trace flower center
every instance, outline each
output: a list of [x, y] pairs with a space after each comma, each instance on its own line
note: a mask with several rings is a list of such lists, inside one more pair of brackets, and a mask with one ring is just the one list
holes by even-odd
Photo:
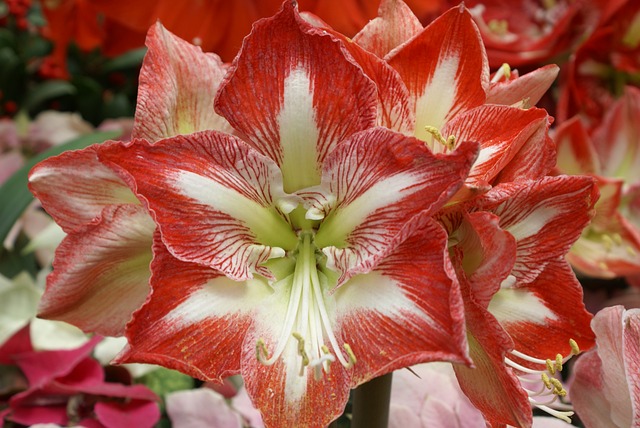
[[565, 357], [558, 353], [553, 360], [549, 359], [544, 360], [532, 357], [516, 350], [510, 351], [513, 356], [533, 364], [540, 367], [535, 369], [523, 366], [507, 357], [504, 363], [517, 371], [523, 388], [528, 394], [530, 403], [534, 406], [553, 416], [563, 420], [568, 423], [571, 423], [570, 417], [574, 414], [570, 405], [558, 400], [568, 394], [562, 384], [555, 376], [562, 370], [563, 364], [575, 355], [581, 353], [577, 344], [572, 338], [569, 342], [572, 350], [569, 356]]
[[265, 365], [272, 365], [283, 355], [291, 355], [286, 350], [290, 347], [294, 348], [300, 364], [299, 375], [303, 376], [307, 367], [313, 368], [315, 379], [320, 380], [323, 372], [328, 373], [331, 365], [336, 359], [346, 368], [351, 368], [357, 361], [348, 343], [340, 344], [334, 333], [332, 323], [333, 318], [327, 305], [333, 298], [326, 293], [329, 288], [327, 276], [317, 266], [324, 256], [316, 247], [313, 241], [314, 232], [309, 230], [300, 231], [298, 249], [290, 256], [295, 258], [295, 267], [292, 273], [280, 282], [291, 285], [291, 290], [287, 310], [282, 328], [275, 347], [270, 351], [262, 338], [256, 342], [256, 352], [258, 360]]

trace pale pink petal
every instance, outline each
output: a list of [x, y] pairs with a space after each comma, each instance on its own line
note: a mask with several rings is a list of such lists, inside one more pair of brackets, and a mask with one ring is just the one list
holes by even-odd
[[632, 309], [626, 311], [622, 321], [624, 326], [623, 337], [624, 342], [625, 370], [627, 374], [627, 381], [629, 385], [629, 389], [633, 414], [632, 418], [635, 425], [640, 424], [640, 309]]
[[412, 366], [410, 370], [402, 369], [394, 372], [391, 396], [389, 424], [390, 428], [483, 428], [487, 425], [483, 416], [470, 402], [460, 389], [453, 370], [450, 364], [437, 362]]
[[560, 70], [558, 66], [554, 64], [549, 64], [526, 74], [503, 82], [492, 83], [488, 89], [486, 104], [514, 105], [522, 105], [526, 108], [537, 105], [537, 103], [552, 85]]
[[135, 140], [131, 144], [114, 146], [101, 153], [101, 158], [118, 168], [145, 202], [160, 228], [164, 242], [175, 256], [184, 260], [208, 265], [223, 272], [230, 277], [238, 280], [251, 278], [255, 272], [267, 277], [272, 274], [261, 264], [274, 257], [282, 257], [285, 250], [293, 250], [298, 240], [278, 206], [286, 198], [282, 188], [282, 177], [275, 163], [233, 136], [212, 131], [167, 139], [151, 145], [141, 140]]
[[84, 330], [112, 336], [122, 335], [124, 327], [133, 313], [144, 301], [148, 292], [149, 266], [151, 259], [151, 244], [155, 225], [142, 206], [121, 205], [106, 208], [96, 222], [88, 225], [67, 236], [57, 249], [53, 272], [48, 279], [47, 289], [40, 303], [39, 316], [46, 318], [66, 321]]
[[377, 17], [367, 23], [363, 29], [352, 38], [354, 42], [376, 55], [380, 58], [384, 58], [390, 51], [407, 41], [417, 34], [421, 32], [423, 28], [421, 23], [408, 6], [402, 0], [381, 0]]
[[584, 174], [598, 174], [600, 171], [600, 163], [590, 138], [580, 118], [577, 116], [562, 123], [556, 130], [554, 138], [557, 146], [557, 168], [561, 173], [573, 175]]
[[603, 119], [603, 123], [595, 132], [592, 140], [601, 161], [602, 170], [601, 175], [609, 177], [622, 177], [629, 183], [640, 183], [640, 143], [639, 145], [640, 135], [640, 89], [627, 85], [624, 95], [612, 106]]
[[636, 426], [640, 421], [638, 410], [640, 406], [640, 380], [637, 371], [639, 367], [640, 323], [640, 309], [625, 310], [621, 305], [603, 309], [597, 314], [592, 323], [592, 327], [597, 337], [597, 349], [579, 358], [574, 368], [575, 378], [571, 388], [571, 394], [574, 405], [582, 420], [589, 426], [604, 426], [623, 427]]
[[198, 388], [200, 389], [179, 391], [167, 394], [165, 398], [167, 413], [174, 428], [198, 428], [206, 426], [220, 428], [242, 428], [242, 423], [240, 415], [234, 411], [225, 400], [223, 396], [208, 388]]
[[97, 152], [114, 143], [109, 142], [99, 145], [93, 145], [83, 150], [66, 152], [58, 156], [46, 159], [35, 166], [31, 171], [29, 177], [29, 188], [41, 202], [44, 208], [67, 233], [71, 232], [75, 229], [83, 226], [97, 218], [106, 206], [117, 204], [139, 204], [138, 200], [125, 183], [116, 173], [98, 161]]
[[139, 85], [134, 127], [132, 137], [155, 141], [168, 137], [205, 130], [218, 130], [228, 132], [233, 130], [226, 120], [214, 112], [213, 104], [216, 93], [227, 69], [218, 56], [212, 53], [203, 53], [200, 47], [194, 46], [173, 35], [158, 22], [149, 29], [146, 42], [148, 50], [143, 63], [139, 78]]
[[320, 183], [321, 163], [329, 152], [340, 142], [354, 133], [374, 125], [376, 118], [376, 86], [364, 74], [358, 65], [347, 59], [342, 43], [323, 30], [312, 27], [299, 17], [292, 2], [285, 2], [282, 11], [273, 17], [256, 23], [251, 34], [245, 39], [242, 50], [230, 70], [216, 100], [216, 109], [261, 153], [273, 159], [282, 170], [285, 191], [290, 192]]

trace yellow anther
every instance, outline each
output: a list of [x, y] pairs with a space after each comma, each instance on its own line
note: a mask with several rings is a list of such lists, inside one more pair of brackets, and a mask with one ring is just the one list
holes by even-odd
[[609, 235], [603, 234], [602, 237], [603, 244], [606, 251], [610, 251], [612, 248], [614, 244], [614, 242], [612, 238]]
[[555, 7], [556, 5], [556, 1], [554, 0], [543, 0], [543, 5], [547, 11]]
[[571, 351], [572, 355], [579, 355], [581, 351], [576, 341], [572, 339], [569, 339], [569, 343], [571, 348]]
[[498, 35], [505, 35], [508, 31], [508, 22], [505, 20], [499, 20], [493, 19], [495, 20], [490, 20], [487, 24], [490, 30], [494, 33]]
[[556, 362], [549, 360], [551, 359], [547, 359], [546, 362], [547, 371], [552, 375], [554, 375], [556, 371], [555, 368], [554, 363]]
[[259, 362], [263, 363], [267, 360], [269, 359], [268, 352], [266, 345], [263, 339], [261, 337], [256, 343], [256, 356]]
[[630, 256], [634, 257], [638, 254], [637, 253], [632, 247], [627, 245], [626, 247], [625, 245], [625, 249]]
[[553, 388], [552, 384], [551, 384], [549, 376], [545, 373], [542, 373], [541, 375], [541, 379], [546, 388], [550, 390]]
[[508, 63], [503, 63], [500, 68], [500, 71], [504, 76], [506, 80], [509, 80], [511, 75], [511, 69]]
[[555, 363], [555, 368], [557, 372], [562, 371], [563, 365], [563, 357], [561, 354], [557, 354], [556, 356]]
[[612, 234], [613, 241], [618, 245], [621, 245], [623, 241], [621, 236], [618, 232]]
[[640, 13], [636, 13], [635, 17], [633, 19], [628, 27], [626, 34], [622, 37], [622, 43], [628, 48], [633, 49], [637, 48], [640, 44]]
[[352, 350], [350, 346], [346, 342], [343, 346], [349, 358], [349, 362], [347, 367], [345, 368], [350, 368], [354, 366], [357, 361], [355, 355]]
[[294, 332], [293, 331], [292, 336], [297, 340], [298, 344], [298, 353], [302, 358], [302, 367], [304, 367], [308, 365], [310, 361], [308, 356], [304, 348], [305, 344], [305, 343], [304, 339], [300, 333]]
[[321, 347], [322, 353], [326, 355], [330, 354], [329, 348], [325, 345], [322, 345]]
[[434, 138], [437, 141], [447, 148], [451, 150], [455, 147], [456, 137], [451, 134], [446, 140], [437, 128], [432, 126], [425, 126], [425, 130], [431, 134]]
[[554, 388], [552, 392], [556, 395], [563, 397], [567, 395], [567, 393], [562, 384], [559, 380], [554, 378], [550, 378], [550, 382], [553, 386]]

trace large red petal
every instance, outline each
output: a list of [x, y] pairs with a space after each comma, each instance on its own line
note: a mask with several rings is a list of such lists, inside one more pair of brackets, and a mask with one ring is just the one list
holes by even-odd
[[491, 182], [500, 174], [504, 167], [512, 161], [521, 148], [528, 144], [539, 149], [546, 137], [546, 132], [549, 126], [549, 117], [545, 110], [533, 108], [526, 110], [506, 106], [484, 105], [458, 115], [443, 128], [442, 133], [447, 136], [451, 135], [455, 136], [457, 141], [473, 141], [480, 144], [480, 151], [478, 157], [471, 170], [465, 184], [469, 186], [478, 186], [484, 182]]
[[388, 59], [390, 64], [399, 72], [415, 101], [416, 109], [416, 122], [415, 135], [422, 140], [430, 139], [430, 134], [425, 130], [425, 126], [440, 128], [449, 120], [458, 114], [484, 103], [489, 82], [489, 73], [486, 55], [479, 33], [468, 10], [461, 6], [450, 10], [430, 24], [417, 36], [392, 53]]
[[546, 263], [559, 257], [563, 257], [577, 239], [594, 214], [593, 209], [598, 193], [593, 180], [589, 177], [577, 176], [546, 177], [537, 181], [525, 181], [501, 184], [473, 203], [477, 209], [490, 211], [500, 217], [500, 227], [512, 234], [517, 240], [517, 257], [514, 274], [518, 280], [528, 282], [535, 278], [537, 274], [543, 270]]
[[329, 257], [328, 266], [342, 272], [341, 282], [350, 275], [367, 272], [411, 231], [412, 219], [418, 213], [429, 214], [440, 208], [458, 189], [476, 155], [474, 144], [465, 144], [450, 155], [433, 155], [421, 141], [380, 128], [376, 128], [359, 134], [337, 148], [326, 161], [323, 167], [323, 190], [330, 195], [331, 202], [315, 200], [311, 192], [306, 195], [315, 211], [323, 212], [325, 216], [316, 235], [316, 244]]
[[245, 40], [242, 50], [234, 62], [216, 100], [216, 110], [244, 135], [258, 151], [276, 161], [283, 171], [285, 191], [289, 192], [320, 183], [320, 166], [324, 158], [338, 143], [354, 133], [372, 126], [376, 117], [376, 87], [363, 73], [359, 66], [348, 60], [344, 53], [342, 43], [322, 30], [313, 27], [299, 17], [292, 2], [285, 2], [282, 11], [273, 17], [256, 23], [252, 32]]
[[510, 425], [515, 426], [530, 427], [532, 422], [532, 412], [527, 394], [522, 388], [520, 382], [511, 369], [505, 366], [504, 361], [505, 355], [513, 346], [512, 342], [496, 320], [486, 311], [471, 302], [465, 301], [465, 313], [468, 333], [470, 356], [474, 364], [473, 368], [454, 364], [454, 369], [462, 390], [476, 407], [483, 413], [488, 422], [495, 426]]
[[342, 338], [350, 345], [357, 359], [352, 375], [352, 384], [356, 385], [393, 370], [427, 361], [443, 361], [468, 362], [466, 335], [464, 320], [464, 309], [458, 283], [448, 255], [446, 232], [432, 220], [420, 227], [415, 228], [414, 233], [381, 262], [371, 273], [353, 277], [336, 291], [337, 310], [340, 315], [338, 323]]
[[154, 245], [153, 274], [151, 280], [152, 293], [149, 299], [135, 315], [126, 332], [129, 345], [123, 354], [118, 357], [118, 362], [142, 362], [158, 364], [184, 372], [200, 379], [222, 382], [223, 377], [240, 373], [240, 356], [245, 335], [252, 322], [251, 294], [259, 285], [229, 280], [211, 268], [181, 261], [173, 257], [156, 236]]
[[135, 140], [132, 144], [115, 146], [101, 154], [103, 159], [122, 169], [123, 174], [148, 205], [151, 213], [159, 225], [164, 242], [175, 256], [184, 260], [208, 265], [235, 279], [249, 279], [256, 272], [269, 277], [269, 271], [260, 265], [270, 258], [284, 254], [281, 248], [292, 249], [298, 240], [276, 205], [284, 196], [280, 172], [274, 162], [263, 156], [241, 141], [229, 135], [210, 131], [167, 139], [151, 145], [142, 140]]

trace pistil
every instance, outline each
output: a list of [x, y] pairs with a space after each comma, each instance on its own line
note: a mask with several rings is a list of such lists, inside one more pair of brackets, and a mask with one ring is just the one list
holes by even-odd
[[346, 368], [350, 368], [356, 363], [356, 358], [350, 346], [345, 343], [341, 347], [333, 331], [332, 319], [327, 309], [325, 299], [329, 298], [322, 292], [326, 287], [326, 278], [318, 269], [318, 258], [325, 257], [316, 248], [313, 241], [315, 232], [308, 230], [299, 233], [298, 248], [289, 256], [295, 258], [295, 267], [293, 273], [286, 278], [272, 285], [275, 287], [282, 286], [292, 287], [283, 326], [275, 347], [270, 353], [262, 337], [256, 343], [256, 357], [263, 365], [272, 365], [285, 353], [287, 346], [294, 346], [298, 357], [299, 376], [304, 376], [307, 367], [313, 368], [315, 380], [321, 379], [323, 371], [328, 374], [331, 365], [336, 359]]

